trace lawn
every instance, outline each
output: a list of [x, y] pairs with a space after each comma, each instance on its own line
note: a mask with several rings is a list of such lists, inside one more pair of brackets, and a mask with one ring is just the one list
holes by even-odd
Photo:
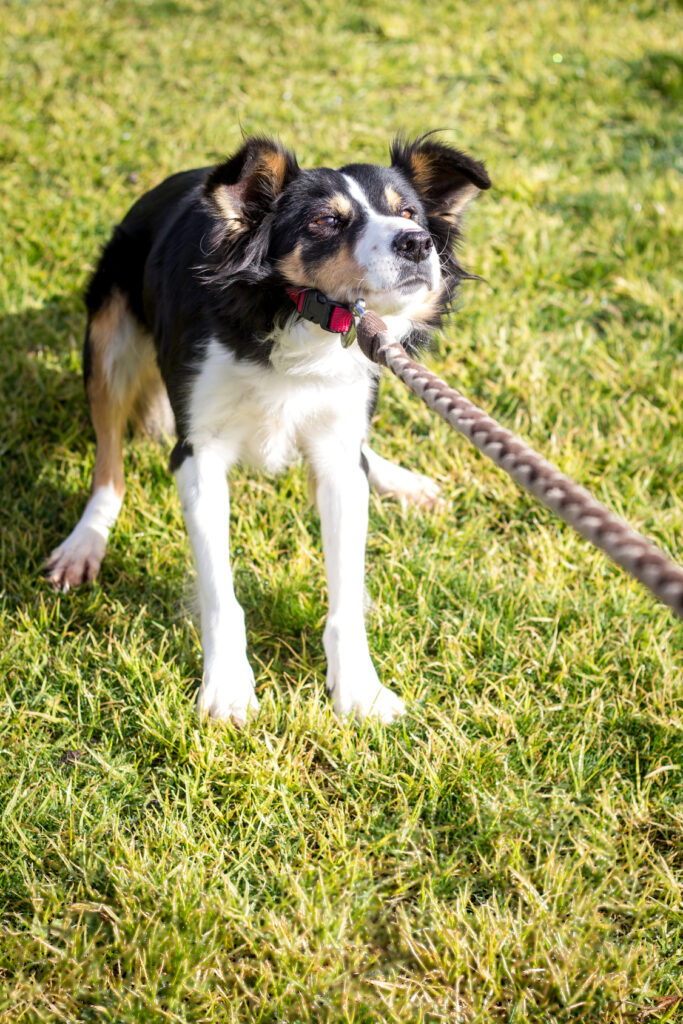
[[495, 186], [469, 210], [463, 261], [475, 274], [427, 361], [434, 369], [679, 559], [683, 559], [683, 347], [680, 334], [681, 19], [678, 4], [645, 0], [394, 3], [266, 2], [7, 0], [3, 6], [1, 154], [2, 270], [0, 277], [0, 560], [0, 1022], [158, 1022], [599, 1024], [683, 1020], [683, 776], [682, 625], [662, 605], [521, 491], [394, 381], [386, 379], [373, 434], [376, 450], [439, 479], [446, 503], [429, 515], [372, 498], [368, 550], [369, 636], [381, 676], [405, 698], [410, 712], [393, 728], [336, 721], [325, 696], [322, 636], [326, 599], [319, 530], [301, 466], [277, 480], [240, 470], [232, 482], [236, 590], [244, 606], [262, 713], [242, 731], [199, 723], [192, 710], [201, 667], [188, 546], [164, 449], [138, 439], [127, 446], [128, 494], [97, 586], [63, 596], [41, 582], [41, 561], [75, 524], [88, 489], [94, 449], [80, 379], [83, 285], [112, 226], [140, 193], [177, 169], [206, 164], [237, 149], [243, 131], [276, 132], [305, 165], [386, 160], [391, 134], [444, 128], [444, 138], [485, 161]]

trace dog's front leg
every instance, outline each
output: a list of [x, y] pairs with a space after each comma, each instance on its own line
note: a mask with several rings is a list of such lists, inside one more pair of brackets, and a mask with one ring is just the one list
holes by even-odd
[[329, 593], [329, 612], [323, 638], [328, 663], [327, 688], [332, 697], [335, 713], [339, 715], [355, 714], [361, 720], [371, 715], [388, 724], [405, 711], [403, 702], [379, 681], [369, 653], [364, 620], [364, 563], [368, 516], [368, 481], [360, 464], [359, 449], [348, 449], [339, 445], [312, 453], [311, 464], [320, 519]]
[[197, 699], [197, 707], [200, 714], [244, 724], [249, 710], [257, 710], [259, 705], [254, 692], [254, 677], [246, 655], [246, 638], [244, 614], [234, 594], [229, 547], [229, 524], [230, 508], [225, 459], [211, 449], [201, 449], [186, 457], [175, 473], [184, 517], [196, 563], [200, 604], [202, 645], [204, 661], [203, 681]]

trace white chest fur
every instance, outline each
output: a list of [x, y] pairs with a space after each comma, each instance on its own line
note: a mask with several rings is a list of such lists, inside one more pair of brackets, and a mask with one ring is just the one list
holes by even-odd
[[377, 371], [354, 345], [343, 350], [338, 337], [307, 323], [297, 323], [275, 335], [270, 366], [239, 360], [215, 339], [210, 339], [200, 372], [193, 383], [190, 404], [190, 426], [188, 440], [195, 446], [210, 445], [221, 450], [228, 464], [243, 461], [270, 472], [280, 472], [308, 447], [306, 440], [331, 429], [350, 443], [360, 445], [367, 427], [367, 413], [371, 382]]

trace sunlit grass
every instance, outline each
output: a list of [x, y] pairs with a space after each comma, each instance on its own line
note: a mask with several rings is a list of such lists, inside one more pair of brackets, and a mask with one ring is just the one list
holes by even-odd
[[430, 517], [372, 498], [368, 548], [369, 632], [379, 671], [406, 699], [410, 714], [392, 730], [336, 722], [325, 698], [321, 636], [326, 600], [319, 530], [300, 467], [278, 481], [238, 472], [232, 486], [236, 585], [246, 616], [262, 714], [244, 731], [199, 725], [191, 706], [202, 666], [190, 592], [188, 547], [164, 452], [144, 441], [127, 446], [128, 497], [97, 587], [62, 597], [45, 588], [38, 573], [43, 557], [75, 523], [87, 492], [93, 454], [80, 377], [81, 289], [102, 242], [137, 194], [175, 170], [207, 163], [236, 148], [243, 130], [277, 132], [305, 164], [385, 159], [391, 134], [443, 127], [452, 141], [486, 162], [495, 186], [470, 211], [463, 261], [485, 281], [469, 283], [430, 360], [445, 377], [681, 559], [683, 511], [683, 347], [680, 340], [680, 14], [675, 4], [647, 2], [464, 4], [203, 3], [198, 0], [30, 4], [14, 0], [4, 8], [0, 215], [3, 223], [0, 472], [2, 529], [0, 803], [0, 1020], [10, 1022], [457, 1022], [536, 1024], [678, 1019], [673, 997], [683, 993], [681, 626], [644, 591], [532, 501], [393, 381], [385, 382], [373, 440], [380, 452], [440, 479], [447, 504]]

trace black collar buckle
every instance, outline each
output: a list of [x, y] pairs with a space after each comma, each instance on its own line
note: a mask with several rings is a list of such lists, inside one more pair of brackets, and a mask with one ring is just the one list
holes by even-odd
[[304, 294], [302, 303], [299, 311], [303, 318], [321, 327], [327, 331], [332, 331], [331, 323], [334, 310], [340, 305], [330, 301], [323, 293], [311, 288], [306, 290]]

